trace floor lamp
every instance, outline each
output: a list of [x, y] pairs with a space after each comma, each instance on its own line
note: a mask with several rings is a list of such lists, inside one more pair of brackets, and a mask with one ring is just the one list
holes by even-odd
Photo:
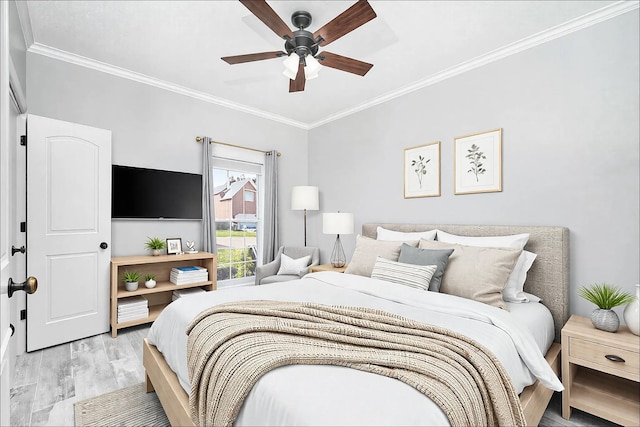
[[354, 230], [354, 215], [351, 213], [323, 213], [323, 234], [336, 234], [337, 236], [331, 256], [330, 261], [333, 267], [338, 268], [344, 267], [346, 264], [346, 258], [340, 239], [340, 234], [353, 234]]
[[292, 188], [291, 207], [292, 210], [304, 210], [304, 246], [307, 247], [307, 210], [319, 210], [319, 194], [318, 187], [312, 186], [296, 186]]

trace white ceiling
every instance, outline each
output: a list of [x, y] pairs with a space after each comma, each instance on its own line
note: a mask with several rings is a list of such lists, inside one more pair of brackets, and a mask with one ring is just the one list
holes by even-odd
[[[28, 1], [27, 6], [33, 41], [30, 50], [166, 88], [212, 102], [229, 106], [304, 128], [310, 128], [405, 93], [601, 21], [638, 7], [638, 2], [580, 1], [369, 1], [377, 14], [376, 18], [324, 48], [328, 51], [374, 64], [370, 72], [363, 77], [325, 67], [318, 78], [307, 82], [304, 92], [288, 93], [288, 80], [283, 74], [282, 58], [234, 65], [223, 62], [219, 57], [283, 49], [284, 43], [238, 1], [82, 1], [67, 1]], [[308, 29], [312, 32], [352, 5], [354, 1], [296, 1], [268, 1], [272, 7], [288, 25], [293, 11], [306, 10], [312, 14], [313, 22]]]

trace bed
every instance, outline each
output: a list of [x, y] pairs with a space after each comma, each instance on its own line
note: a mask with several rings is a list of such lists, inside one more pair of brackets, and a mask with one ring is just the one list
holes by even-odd
[[[525, 249], [538, 255], [527, 276], [525, 291], [540, 297], [550, 313], [553, 342], [540, 342], [539, 347], [546, 349], [545, 360], [546, 366], [557, 376], [559, 369], [559, 344], [560, 330], [568, 317], [567, 301], [569, 274], [569, 234], [567, 229], [562, 227], [488, 226], [428, 224], [363, 224], [362, 236], [375, 238], [379, 226], [389, 230], [409, 232], [437, 229], [460, 236], [497, 236], [530, 233]], [[194, 425], [190, 415], [188, 385], [175, 360], [167, 362], [164, 355], [154, 344], [155, 324], [144, 344], [144, 364], [146, 372], [147, 391], [156, 391], [172, 425]], [[345, 304], [361, 301], [365, 304], [381, 304], [381, 308], [396, 307], [400, 302], [382, 302], [377, 295], [363, 297], [363, 292], [336, 290], [336, 285], [329, 283], [337, 279], [338, 273], [313, 273], [296, 289], [294, 283], [282, 284], [271, 292], [275, 295], [268, 295], [266, 287], [259, 287], [245, 295], [234, 295], [228, 291], [219, 292], [216, 301], [253, 298], [260, 299], [296, 300], [296, 292], [317, 295], [319, 302], [332, 301], [347, 293]], [[300, 418], [287, 418], [288, 414], [276, 413], [271, 420], [260, 402], [271, 398], [271, 406], [278, 395], [286, 396], [287, 390], [276, 390], [281, 379], [274, 380], [270, 372], [255, 393], [263, 393], [262, 397], [249, 395], [246, 407], [239, 415], [237, 424], [255, 424], [261, 420], [266, 423], [303, 424]], [[519, 398], [527, 425], [537, 425], [554, 391], [535, 379], [531, 385], [518, 385]], [[337, 405], [330, 399], [345, 400], [336, 389], [347, 388], [335, 386], [341, 382], [332, 380], [332, 393], [309, 394], [307, 390], [290, 387], [288, 399], [290, 405], [304, 406], [305, 398]], [[320, 382], [324, 378], [339, 374], [339, 370], [324, 369], [318, 378], [318, 371], [305, 371], [306, 367], [296, 366], [297, 370], [283, 369], [275, 370], [296, 379], [305, 374]], [[178, 314], [184, 319], [169, 319], [171, 311], [159, 318], [159, 323], [183, 325], [208, 302], [201, 301], [184, 314]], [[384, 406], [390, 401], [386, 398], [367, 402], [368, 407]], [[334, 405], [332, 412], [343, 420], [348, 420], [349, 413], [341, 413]], [[400, 387], [384, 380], [380, 387], [391, 388]], [[405, 290], [406, 300], [413, 299], [413, 290]], [[403, 419], [404, 423], [425, 423], [421, 421]], [[366, 423], [366, 420], [352, 420], [353, 424]], [[361, 285], [356, 283], [347, 286], [353, 288]], [[310, 405], [318, 408], [322, 412], [322, 405]], [[306, 424], [318, 423], [316, 418]], [[415, 398], [408, 393], [407, 401]], [[448, 314], [441, 314], [442, 319], [447, 319]], [[357, 406], [357, 402], [350, 402], [350, 406]], [[181, 348], [183, 344], [177, 344], [173, 347]], [[176, 358], [167, 354], [167, 359]], [[331, 420], [319, 422], [329, 424]], [[443, 424], [434, 420], [433, 424]], [[522, 383], [525, 379], [514, 382]]]

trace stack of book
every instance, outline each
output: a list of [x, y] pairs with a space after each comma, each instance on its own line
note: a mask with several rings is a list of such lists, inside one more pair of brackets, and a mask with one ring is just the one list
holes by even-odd
[[183, 267], [176, 267], [172, 268], [170, 275], [170, 281], [177, 285], [183, 285], [188, 284], [208, 281], [208, 271], [206, 268], [198, 266], [187, 266]]
[[118, 301], [117, 306], [118, 323], [126, 322], [146, 318], [149, 316], [148, 301], [141, 296], [136, 296], [123, 299]]
[[182, 297], [198, 294], [205, 293], [206, 291], [201, 288], [195, 287], [197, 288], [189, 288], [185, 289], [175, 290], [172, 293], [172, 301], [174, 301]]

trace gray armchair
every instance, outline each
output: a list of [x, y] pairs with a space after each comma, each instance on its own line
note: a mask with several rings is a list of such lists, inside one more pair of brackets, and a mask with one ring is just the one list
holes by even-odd
[[[301, 278], [308, 273], [311, 266], [319, 265], [320, 257], [320, 253], [318, 248], [308, 247], [281, 246], [275, 258], [272, 262], [256, 267], [255, 284], [257, 285], [287, 281]], [[308, 266], [301, 271], [298, 275], [285, 274], [277, 275], [280, 268], [281, 260], [281, 256], [283, 253], [292, 258], [297, 259], [305, 256], [310, 255], [310, 260]]]

